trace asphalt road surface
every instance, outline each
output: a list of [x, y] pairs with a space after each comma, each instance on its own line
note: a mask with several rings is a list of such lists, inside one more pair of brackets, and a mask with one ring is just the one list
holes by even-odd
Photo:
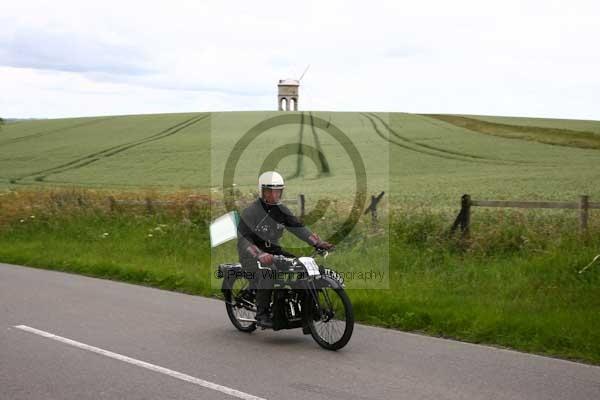
[[300, 330], [280, 331], [259, 331], [249, 334], [239, 332], [230, 324], [222, 301], [121, 283], [0, 263], [0, 399], [314, 399], [572, 399], [600, 399], [600, 367], [592, 366], [500, 349], [357, 325], [350, 343], [338, 353], [324, 350]]

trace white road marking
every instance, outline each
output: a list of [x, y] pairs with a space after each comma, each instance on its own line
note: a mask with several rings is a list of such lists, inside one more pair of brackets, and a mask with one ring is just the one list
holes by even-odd
[[204, 380], [159, 366], [135, 359], [116, 353], [82, 343], [47, 332], [23, 325], [18, 325], [15, 328], [64, 343], [78, 348], [86, 350], [115, 359], [157, 372], [194, 384], [217, 391], [245, 400], [266, 400], [266, 399], [254, 396], [225, 386], [220, 385]]

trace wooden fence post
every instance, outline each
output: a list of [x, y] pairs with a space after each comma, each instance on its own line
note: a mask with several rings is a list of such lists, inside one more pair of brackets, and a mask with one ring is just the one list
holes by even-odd
[[581, 195], [580, 198], [579, 206], [580, 212], [580, 228], [581, 232], [586, 232], [588, 227], [589, 204], [589, 196], [587, 195]]
[[148, 214], [152, 214], [154, 213], [154, 209], [152, 201], [152, 199], [148, 197], [145, 199], [146, 205], [146, 210]]
[[471, 198], [469, 194], [464, 194], [461, 198], [461, 210], [463, 210], [461, 225], [461, 229], [464, 236], [468, 236], [470, 231], [471, 207]]
[[372, 194], [371, 199], [371, 204], [373, 205], [371, 209], [371, 213], [372, 223], [373, 226], [376, 226], [377, 222], [377, 210], [376, 206], [377, 206], [376, 196]]
[[365, 211], [364, 214], [367, 214], [370, 210], [372, 221], [372, 226], [377, 229], [377, 206], [379, 202], [382, 198], [385, 192], [383, 190], [378, 196], [372, 195], [371, 198], [371, 202], [369, 206]]
[[469, 232], [470, 226], [471, 199], [470, 195], [464, 194], [461, 198], [461, 208], [451, 228], [450, 233], [454, 233], [459, 226], [463, 235], [463, 236], [467, 236]]
[[195, 213], [196, 208], [196, 204], [195, 200], [191, 199], [190, 200], [189, 197], [185, 203], [185, 208], [187, 213], [187, 217], [188, 219], [192, 219], [192, 218]]
[[108, 199], [109, 204], [109, 208], [110, 212], [114, 212], [116, 209], [116, 202], [114, 197], [113, 196], [109, 196]]
[[305, 214], [305, 195], [301, 193], [301, 194], [298, 195], [298, 203], [300, 211], [300, 221], [303, 221]]

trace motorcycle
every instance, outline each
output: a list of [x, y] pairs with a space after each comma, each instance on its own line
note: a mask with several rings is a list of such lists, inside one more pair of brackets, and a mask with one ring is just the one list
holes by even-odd
[[[324, 250], [317, 250], [309, 257], [293, 258], [275, 254], [273, 265], [268, 267], [263, 266], [258, 262], [258, 273], [269, 274], [274, 280], [274, 287], [270, 304], [273, 315], [273, 330], [302, 328], [303, 334], [310, 334], [321, 347], [335, 351], [345, 346], [351, 338], [354, 325], [354, 317], [351, 302], [344, 289], [343, 278], [333, 270], [317, 263], [313, 256], [318, 254], [326, 258], [329, 253]], [[224, 296], [227, 314], [233, 325], [242, 332], [253, 332], [256, 328], [256, 290], [251, 282], [255, 282], [253, 273], [245, 270], [240, 263], [219, 264], [218, 275], [223, 278], [222, 291]]]

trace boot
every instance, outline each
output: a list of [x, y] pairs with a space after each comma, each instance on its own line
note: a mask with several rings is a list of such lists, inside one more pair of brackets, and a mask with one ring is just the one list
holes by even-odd
[[258, 315], [257, 313], [256, 322], [257, 326], [259, 326], [263, 329], [273, 329], [273, 322], [271, 317], [267, 312], [266, 314]]
[[271, 315], [270, 316], [269, 306], [271, 295], [271, 290], [258, 290], [256, 295], [257, 305], [257, 312], [256, 317], [257, 325], [265, 329], [270, 328], [268, 329], [273, 329], [273, 323]]

